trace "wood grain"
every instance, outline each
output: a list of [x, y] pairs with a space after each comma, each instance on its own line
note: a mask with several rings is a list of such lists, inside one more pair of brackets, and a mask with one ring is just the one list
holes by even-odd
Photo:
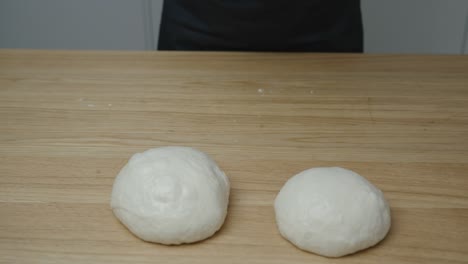
[[[102, 52], [2, 50], [0, 56], [0, 263], [11, 263], [336, 263], [468, 263], [468, 56], [422, 56], [325, 54], [146, 52]], [[195, 147], [210, 154], [228, 175], [232, 183], [229, 213], [226, 223], [214, 237], [200, 243], [171, 247], [143, 242], [133, 236], [115, 219], [109, 207], [109, 198], [114, 177], [132, 154], [154, 146], [183, 145]], [[339, 259], [329, 259], [298, 250], [282, 238], [276, 229], [272, 204], [277, 192], [289, 177], [312, 166], [341, 166], [357, 171], [383, 190], [391, 206], [393, 226], [387, 238], [374, 248]]]

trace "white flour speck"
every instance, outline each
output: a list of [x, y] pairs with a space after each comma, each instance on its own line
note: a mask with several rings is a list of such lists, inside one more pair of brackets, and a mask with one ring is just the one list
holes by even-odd
[[108, 104], [108, 107], [112, 107], [112, 104]]
[[310, 90], [310, 94], [314, 94], [316, 92], [314, 90]]
[[260, 88], [256, 91], [258, 91], [258, 93], [264, 93], [264, 89]]

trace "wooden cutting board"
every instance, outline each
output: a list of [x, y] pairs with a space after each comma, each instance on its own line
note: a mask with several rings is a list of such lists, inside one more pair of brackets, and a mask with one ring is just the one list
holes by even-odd
[[[422, 56], [322, 54], [149, 52], [97, 52], [2, 50], [0, 54], [0, 262], [7, 263], [378, 263], [468, 263], [468, 56]], [[228, 217], [222, 229], [213, 237], [200, 243], [171, 247], [143, 242], [132, 235], [114, 217], [109, 207], [109, 199], [114, 177], [132, 154], [149, 148], [167, 145], [193, 146], [210, 154], [230, 178], [232, 187]], [[391, 206], [393, 226], [387, 238], [374, 248], [339, 259], [329, 259], [298, 250], [279, 235], [275, 223], [272, 204], [277, 192], [290, 176], [313, 166], [342, 166], [358, 172], [383, 190]]]

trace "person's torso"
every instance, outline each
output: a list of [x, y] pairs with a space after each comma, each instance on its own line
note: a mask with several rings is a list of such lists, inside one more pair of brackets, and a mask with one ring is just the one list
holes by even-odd
[[310, 0], [306, 1], [292, 0], [207, 0], [203, 1], [183, 0], [166, 0], [164, 4], [163, 23], [173, 27], [190, 35], [201, 37], [209, 44], [210, 40], [223, 42], [234, 47], [250, 46], [251, 48], [268, 46], [272, 48], [299, 45], [303, 43], [320, 41], [334, 38], [351, 27], [361, 26], [360, 15], [360, 0], [342, 0], [338, 1]]

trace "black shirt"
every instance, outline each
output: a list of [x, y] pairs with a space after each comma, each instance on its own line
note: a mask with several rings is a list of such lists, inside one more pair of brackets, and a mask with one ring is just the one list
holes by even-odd
[[166, 0], [164, 3], [162, 19], [160, 29], [159, 50], [218, 50], [241, 51], [306, 51], [329, 52], [362, 52], [363, 46], [362, 20], [359, 0], [265, 0], [206, 0], [202, 1], [188, 0]]

